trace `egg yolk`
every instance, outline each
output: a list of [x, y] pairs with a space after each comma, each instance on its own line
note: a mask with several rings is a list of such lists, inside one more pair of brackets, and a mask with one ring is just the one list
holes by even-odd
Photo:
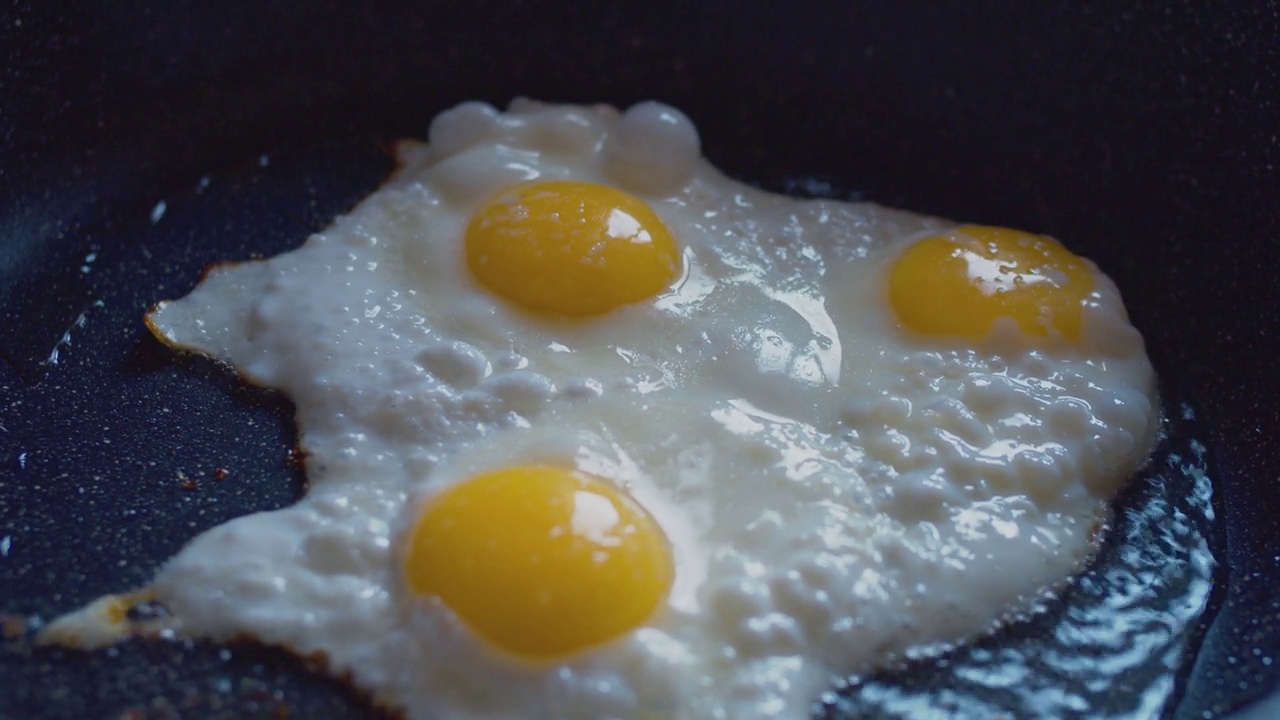
[[597, 314], [651, 297], [670, 285], [680, 272], [680, 253], [670, 232], [652, 209], [642, 200], [612, 187], [585, 182], [551, 181], [518, 186], [501, 194], [481, 207], [472, 219], [466, 233], [466, 256], [471, 271], [487, 288], [529, 309], [579, 316]]
[[403, 566], [407, 583], [415, 593], [437, 596], [479, 635], [512, 654], [535, 660], [559, 657], [605, 642], [638, 626], [650, 616], [669, 591], [674, 574], [669, 542], [653, 518], [637, 503], [608, 481], [580, 471], [551, 466], [534, 465], [509, 467], [470, 478], [436, 496], [425, 505], [412, 532]]
[[987, 336], [997, 318], [1010, 317], [1027, 336], [1044, 337], [1053, 329], [1072, 342], [1080, 338], [1083, 303], [1093, 288], [1092, 276], [1084, 261], [1051, 238], [1002, 227], [967, 225], [917, 241], [900, 256], [890, 270], [889, 297], [899, 319], [908, 327], [922, 333], [978, 339]]

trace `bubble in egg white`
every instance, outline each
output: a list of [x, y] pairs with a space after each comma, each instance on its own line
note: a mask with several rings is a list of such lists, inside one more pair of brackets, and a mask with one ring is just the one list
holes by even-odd
[[[902, 246], [951, 224], [873, 205], [778, 197], [727, 179], [702, 159], [695, 125], [675, 108], [647, 101], [626, 111], [519, 101], [505, 111], [470, 102], [436, 116], [425, 143], [402, 144], [399, 169], [382, 188], [295, 251], [264, 261], [215, 268], [188, 297], [159, 305], [148, 321], [165, 342], [225, 360], [253, 381], [282, 389], [295, 402], [311, 491], [294, 507], [239, 518], [198, 536], [159, 573], [153, 587], [184, 633], [221, 639], [244, 635], [326, 657], [329, 668], [412, 718], [802, 718], [839, 675], [872, 670], [913, 650], [972, 638], [1081, 566], [1110, 495], [1145, 458], [1159, 413], [1149, 364], [1114, 286], [1096, 270], [1078, 345], [1037, 345], [1007, 326], [976, 345], [905, 332], [889, 307], [883, 277]], [[437, 599], [411, 593], [400, 574], [404, 537], [426, 499], [482, 471], [537, 462], [566, 464], [611, 480], [647, 509], [670, 541], [676, 576], [667, 600], [641, 628], [561, 660], [534, 664], [494, 651]], [[496, 194], [521, 182], [566, 178], [615, 186], [647, 201], [683, 249], [681, 276], [660, 296], [584, 319], [530, 313], [481, 286], [467, 270], [461, 241], [472, 213]]]
[[688, 177], [700, 155], [700, 139], [691, 121], [678, 110], [660, 103], [650, 101], [640, 103], [629, 109], [613, 130], [602, 160], [606, 171], [611, 179], [642, 193], [659, 195], [677, 190]]

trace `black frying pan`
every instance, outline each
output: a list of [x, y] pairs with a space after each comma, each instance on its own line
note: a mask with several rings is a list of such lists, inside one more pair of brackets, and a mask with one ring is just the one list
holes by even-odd
[[[245, 387], [213, 363], [167, 352], [145, 333], [140, 318], [149, 303], [186, 293], [209, 262], [282, 252], [372, 190], [390, 167], [386, 143], [422, 133], [432, 114], [464, 98], [504, 103], [513, 96], [620, 104], [656, 97], [681, 107], [700, 125], [707, 156], [734, 176], [781, 188], [794, 177], [821, 177], [877, 201], [925, 212], [1048, 232], [1099, 263], [1119, 284], [1172, 399], [1170, 433], [1156, 464], [1121, 501], [1102, 561], [1045, 617], [1064, 617], [1110, 597], [1107, 584], [1131, 553], [1176, 538], [1163, 564], [1199, 605], [1153, 616], [1176, 618], [1167, 670], [1126, 666], [1102, 643], [1061, 680], [1093, 678], [1067, 716], [1117, 716], [1164, 682], [1167, 718], [1213, 718], [1271, 693], [1280, 675], [1280, 460], [1276, 395], [1280, 208], [1280, 10], [1273, 1], [1235, 6], [986, 2], [959, 9], [916, 3], [745, 3], [599, 8], [475, 2], [463, 10], [438, 4], [206, 3], [23, 3], [0, 12], [0, 433], [0, 715], [20, 717], [361, 717], [371, 712], [361, 698], [282, 652], [250, 646], [138, 642], [90, 654], [28, 646], [32, 626], [104, 593], [138, 586], [193, 534], [236, 515], [288, 504], [303, 491], [287, 399]], [[1028, 715], [1013, 696], [978, 689], [967, 706], [936, 662], [853, 681], [824, 712], [829, 717], [909, 716], [928, 707], [977, 716], [998, 705]], [[1027, 623], [955, 653], [948, 662], [996, 673], [979, 660], [1012, 647], [1045, 650], [1056, 625]], [[1189, 466], [1208, 468], [1213, 505], [1196, 506]], [[1219, 560], [1214, 572], [1188, 549], [1201, 542]], [[1193, 592], [1200, 576], [1213, 580], [1212, 592]]]

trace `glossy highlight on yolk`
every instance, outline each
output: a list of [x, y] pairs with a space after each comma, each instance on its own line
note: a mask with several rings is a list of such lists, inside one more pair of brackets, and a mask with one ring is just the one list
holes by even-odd
[[890, 271], [889, 298], [902, 324], [916, 331], [929, 334], [979, 339], [987, 335], [998, 318], [1011, 318], [1025, 335], [1045, 338], [1053, 329], [1072, 342], [1080, 340], [1083, 303], [1093, 289], [1093, 278], [1085, 262], [1051, 238], [1002, 227], [967, 225], [917, 241], [898, 258]]
[[668, 594], [674, 574], [670, 545], [658, 524], [640, 505], [608, 481], [577, 470], [545, 465], [507, 467], [467, 479], [427, 501], [410, 536], [403, 567], [408, 586], [418, 594], [438, 596], [473, 630], [506, 652], [532, 660], [562, 657], [611, 639], [642, 625]]
[[611, 187], [587, 182], [553, 181], [522, 185], [502, 193], [482, 206], [473, 217], [466, 232], [466, 255], [470, 270], [487, 288], [529, 309], [579, 316], [597, 314], [655, 296], [674, 281], [681, 270], [680, 252], [672, 235], [654, 211], [643, 200]]

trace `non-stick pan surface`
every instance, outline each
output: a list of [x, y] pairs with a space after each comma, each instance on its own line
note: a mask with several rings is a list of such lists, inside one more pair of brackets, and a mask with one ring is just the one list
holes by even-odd
[[[285, 653], [248, 646], [139, 642], [92, 654], [27, 646], [27, 630], [104, 593], [139, 586], [191, 536], [228, 518], [289, 503], [303, 491], [287, 399], [246, 387], [211, 362], [169, 353], [145, 333], [140, 316], [152, 302], [187, 292], [208, 263], [273, 254], [291, 247], [374, 188], [391, 165], [384, 146], [398, 136], [421, 136], [432, 114], [465, 98], [503, 104], [513, 96], [619, 104], [656, 97], [683, 108], [700, 126], [707, 156], [735, 177], [777, 186], [790, 177], [826, 177], [871, 199], [928, 213], [1050, 232], [1095, 261], [1115, 279], [1160, 371], [1183, 427], [1180, 452], [1209, 468], [1215, 519], [1191, 528], [1217, 555], [1214, 590], [1188, 612], [1169, 718], [1214, 717], [1272, 692], [1280, 675], [1280, 414], [1276, 400], [1280, 251], [1280, 11], [1272, 1], [1233, 6], [990, 2], [945, 8], [923, 3], [732, 3], [590, 7], [583, 5], [240, 2], [210, 3], [165, 3], [21, 3], [0, 9], [0, 465], [0, 717], [236, 717], [247, 716], [360, 717], [370, 712], [355, 693], [313, 674]], [[1079, 717], [1108, 714], [1107, 698], [1090, 696]], [[833, 714], [859, 712], [857, 688]], [[1103, 696], [1143, 691], [1112, 681]], [[1174, 565], [1203, 557], [1174, 553]]]

